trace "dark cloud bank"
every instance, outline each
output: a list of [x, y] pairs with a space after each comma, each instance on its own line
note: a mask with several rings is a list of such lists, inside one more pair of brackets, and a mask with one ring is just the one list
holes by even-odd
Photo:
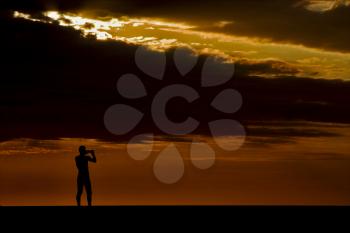
[[[83, 38], [79, 32], [70, 28], [63, 28], [53, 24], [44, 24], [9, 18], [2, 15], [0, 23], [2, 34], [0, 43], [1, 49], [1, 59], [0, 114], [1, 140], [20, 137], [44, 138], [67, 137], [82, 137], [108, 139], [114, 138], [104, 127], [103, 116], [106, 109], [115, 103], [128, 103], [147, 113], [139, 131], [155, 130], [149, 115], [149, 105], [152, 99], [147, 97], [137, 101], [126, 101], [118, 95], [115, 85], [118, 78], [124, 73], [135, 73], [145, 82], [150, 98], [163, 86], [178, 82], [179, 75], [170, 59], [165, 80], [161, 82], [151, 79], [138, 70], [134, 62], [134, 52], [136, 47], [113, 41], [98, 42], [93, 38]], [[270, 79], [246, 75], [247, 65], [238, 64], [235, 78], [224, 86], [235, 88], [241, 92], [244, 100], [243, 107], [233, 116], [219, 113], [213, 109], [208, 108], [209, 103], [223, 87], [200, 89], [198, 85], [203, 57], [201, 61], [183, 82], [196, 88], [201, 94], [201, 99], [190, 105], [181, 100], [173, 100], [168, 112], [173, 120], [180, 121], [190, 114], [203, 122], [224, 118], [238, 119], [245, 124], [251, 121], [300, 120], [334, 122], [350, 122], [350, 82], [335, 80], [319, 80], [289, 76]], [[208, 132], [204, 123], [197, 132], [202, 133]], [[168, 51], [169, 59], [172, 52]]]
[[[124, 15], [162, 17], [179, 20], [192, 22], [201, 25], [200, 30], [217, 31], [231, 34], [266, 38], [276, 41], [288, 42], [298, 44], [314, 47], [346, 52], [350, 52], [350, 32], [349, 28], [350, 20], [350, 7], [343, 6], [330, 11], [320, 13], [307, 10], [300, 4], [301, 0], [218, 0], [214, 1], [208, 0], [181, 0], [173, 1], [151, 0], [77, 0], [73, 1], [69, 0], [4, 0], [3, 7], [9, 9], [17, 9], [27, 11], [36, 11], [52, 9], [71, 11], [78, 11], [82, 9], [96, 12], [100, 15]], [[224, 27], [213, 27], [214, 23], [220, 21], [232, 21], [232, 24], [228, 24]]]

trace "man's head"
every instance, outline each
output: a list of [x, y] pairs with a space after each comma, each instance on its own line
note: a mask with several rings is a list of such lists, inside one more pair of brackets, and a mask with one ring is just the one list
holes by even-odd
[[79, 148], [79, 151], [80, 155], [85, 155], [86, 153], [86, 147], [83, 145], [82, 144]]

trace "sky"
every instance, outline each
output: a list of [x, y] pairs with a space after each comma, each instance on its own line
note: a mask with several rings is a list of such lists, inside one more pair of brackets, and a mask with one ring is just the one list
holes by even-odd
[[[244, 105], [234, 116], [243, 122], [271, 120], [302, 120], [347, 123], [350, 119], [349, 96], [349, 58], [348, 2], [339, 2], [328, 9], [329, 1], [293, 1], [289, 0], [275, 1], [219, 1], [214, 4], [209, 1], [178, 1], [174, 3], [131, 1], [97, 1], [87, 0], [73, 2], [67, 1], [30, 1], [7, 1], [2, 12], [2, 55], [6, 58], [2, 69], [4, 80], [2, 95], [2, 121], [23, 124], [30, 128], [50, 127], [53, 136], [60, 135], [60, 124], [72, 125], [62, 136], [91, 134], [83, 130], [88, 124], [92, 135], [109, 137], [100, 119], [107, 107], [124, 99], [115, 92], [115, 80], [126, 73], [134, 73], [149, 85], [150, 93], [155, 93], [158, 88], [166, 86], [168, 82], [156, 83], [140, 71], [134, 61], [135, 50], [141, 45], [160, 53], [165, 52], [168, 60], [172, 57], [176, 48], [188, 48], [199, 57], [198, 63], [190, 74], [187, 84], [194, 86], [200, 78], [200, 68], [207, 56], [218, 56], [223, 63], [232, 64], [235, 69], [234, 78], [224, 86], [235, 88], [243, 95]], [[45, 132], [29, 130], [24, 132], [4, 122], [5, 137], [19, 134], [49, 134]], [[167, 62], [167, 80], [178, 81], [178, 76], [172, 62]], [[137, 101], [145, 109], [151, 99], [147, 98]], [[204, 110], [199, 102], [196, 114], [202, 119]], [[204, 96], [209, 100], [215, 92], [203, 89]], [[181, 107], [176, 106], [173, 115], [181, 115]], [[152, 123], [148, 117], [144, 128], [152, 128]], [[78, 120], [80, 113], [85, 115], [85, 121]], [[196, 14], [189, 14], [196, 9]], [[217, 114], [213, 112], [208, 117]]]
[[[60, 179], [58, 170], [51, 173], [39, 166], [39, 160], [49, 165], [56, 161], [61, 169], [71, 161], [59, 155], [75, 152], [72, 148], [83, 142], [100, 150], [112, 164], [122, 168], [134, 165], [125, 158], [114, 160], [107, 156], [115, 153], [125, 155], [125, 145], [132, 136], [147, 132], [155, 133], [159, 145], [171, 141], [185, 152], [184, 160], [188, 161], [187, 138], [166, 135], [153, 120], [150, 110], [154, 96], [163, 88], [176, 83], [184, 84], [197, 90], [201, 98], [190, 103], [179, 99], [172, 101], [166, 111], [173, 121], [182, 121], [189, 115], [201, 122], [191, 137], [209, 138], [212, 129], [206, 124], [219, 118], [239, 121], [244, 127], [247, 136], [245, 144], [236, 156], [216, 149], [219, 164], [207, 185], [197, 178], [186, 180], [174, 188], [181, 203], [187, 203], [186, 195], [195, 196], [214, 185], [219, 191], [219, 203], [264, 203], [263, 199], [252, 194], [264, 192], [264, 185], [271, 187], [272, 192], [265, 195], [268, 204], [288, 202], [288, 195], [278, 200], [280, 190], [291, 184], [298, 188], [290, 202], [295, 203], [311, 203], [315, 193], [322, 193], [316, 203], [349, 203], [349, 167], [348, 144], [350, 117], [350, 0], [216, 0], [143, 1], [139, 0], [3, 0], [0, 9], [0, 54], [2, 62], [0, 66], [0, 129], [0, 157], [2, 161], [0, 185], [6, 191], [0, 192], [0, 202], [16, 204], [41, 203], [35, 198], [26, 201], [19, 199], [22, 191], [34, 196], [36, 191], [14, 187], [15, 183], [25, 183], [24, 174], [28, 171], [30, 183], [37, 182], [39, 193], [47, 195], [46, 205], [52, 200], [50, 194], [41, 190], [42, 185], [50, 183], [51, 178], [61, 189], [73, 172], [73, 168]], [[145, 114], [138, 128], [128, 134], [116, 137], [105, 125], [104, 118], [107, 109], [117, 103], [132, 105]], [[155, 188], [155, 193], [148, 193], [144, 203], [152, 202], [164, 195], [163, 204], [176, 200], [151, 177], [145, 176], [145, 185], [135, 182], [136, 187], [117, 179], [124, 193], [123, 203], [136, 203], [138, 198], [126, 199], [132, 192], [147, 187]], [[236, 89], [242, 97], [242, 105], [232, 115], [208, 107], [222, 89]], [[118, 89], [117, 83], [126, 73], [138, 76], [148, 95], [138, 99], [125, 99]], [[116, 172], [102, 172], [98, 179], [101, 183], [100, 204], [115, 203], [119, 200], [107, 194], [108, 186], [102, 178], [108, 176], [115, 178], [121, 175], [135, 180], [146, 172], [147, 164], [134, 174], [126, 168]], [[152, 78], [138, 63], [137, 56], [140, 48], [145, 48], [146, 54], [162, 58], [152, 65], [162, 69], [163, 79]], [[230, 70], [234, 70], [234, 77], [219, 87], [202, 88], [205, 65], [211, 60], [215, 78], [223, 76]], [[184, 76], [178, 66], [177, 51], [187, 51], [179, 60], [193, 66]], [[197, 203], [212, 204], [216, 193], [211, 190]], [[245, 182], [236, 179], [234, 169], [242, 172]], [[253, 181], [249, 173], [250, 169], [263, 178]], [[24, 155], [28, 156], [28, 162], [34, 166], [25, 167]], [[187, 191], [183, 191], [197, 182], [199, 187]], [[234, 187], [243, 183], [245, 188], [238, 192]], [[48, 180], [39, 180], [43, 173], [48, 173]], [[274, 174], [289, 178], [287, 184]], [[105, 163], [99, 171], [111, 169]], [[65, 204], [72, 204], [65, 192]], [[127, 94], [131, 94], [134, 87], [126, 88]], [[334, 188], [332, 192], [326, 193], [329, 185]], [[307, 192], [300, 191], [306, 187], [311, 187]], [[16, 194], [11, 200], [11, 191]], [[102, 193], [107, 196], [104, 203]]]

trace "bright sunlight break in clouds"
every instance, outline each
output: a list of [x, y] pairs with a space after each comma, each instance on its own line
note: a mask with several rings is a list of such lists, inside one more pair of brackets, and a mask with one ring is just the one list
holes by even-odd
[[[43, 13], [46, 18], [37, 18], [15, 11], [14, 17], [35, 21], [39, 21], [49, 23], [56, 21], [62, 26], [68, 26], [82, 31], [85, 36], [90, 35], [95, 35], [97, 40], [116, 40], [138, 45], [144, 45], [156, 50], [163, 50], [178, 46], [190, 47], [198, 53], [213, 54], [235, 61], [243, 61], [246, 63], [256, 63], [270, 61], [275, 61], [279, 64], [285, 64], [287, 70], [298, 70], [297, 74], [293, 73], [293, 75], [319, 78], [336, 79], [340, 78], [350, 80], [350, 54], [346, 53], [326, 51], [320, 49], [308, 48], [304, 46], [271, 42], [263, 39], [237, 36], [211, 32], [204, 32], [196, 30], [196, 26], [182, 23], [167, 22], [163, 20], [158, 20], [146, 18], [130, 18], [126, 17], [116, 18], [109, 18], [108, 20], [85, 18], [85, 17], [72, 14], [62, 14], [56, 11], [51, 11]], [[282, 74], [276, 73], [269, 76], [277, 76]], [[253, 75], [259, 75], [259, 73], [253, 73]]]

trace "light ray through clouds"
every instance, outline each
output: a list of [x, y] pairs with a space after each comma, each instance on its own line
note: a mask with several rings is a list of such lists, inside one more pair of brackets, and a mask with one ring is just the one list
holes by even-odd
[[[276, 61], [276, 64], [284, 64], [286, 70], [296, 70], [299, 72], [289, 74], [296, 76], [332, 79], [339, 79], [350, 80], [350, 53], [345, 53], [328, 51], [297, 45], [271, 42], [262, 38], [257, 38], [237, 36], [211, 32], [205, 32], [197, 30], [196, 26], [183, 23], [168, 22], [160, 19], [144, 18], [131, 18], [127, 17], [102, 19], [94, 19], [68, 13], [63, 14], [56, 11], [49, 11], [44, 13], [42, 18], [35, 18], [30, 15], [15, 11], [14, 18], [21, 18], [37, 22], [51, 23], [58, 22], [58, 25], [72, 27], [83, 32], [84, 36], [95, 35], [97, 40], [114, 40], [137, 45], [147, 46], [152, 49], [162, 51], [174, 47], [189, 47], [199, 54], [210, 54], [222, 57], [231, 61], [242, 61], [246, 64], [253, 64]], [[282, 75], [288, 75], [288, 73], [280, 73], [262, 74], [271, 77]], [[251, 75], [260, 75], [257, 73], [251, 73]], [[344, 4], [349, 3], [346, 0]]]

